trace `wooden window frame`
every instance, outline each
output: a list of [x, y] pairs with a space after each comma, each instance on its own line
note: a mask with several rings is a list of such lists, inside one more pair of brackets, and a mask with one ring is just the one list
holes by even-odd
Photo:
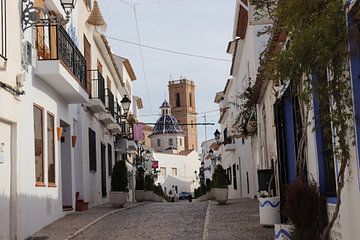
[[[55, 123], [56, 119], [54, 114], [48, 111], [47, 112], [47, 121], [49, 116], [51, 116], [53, 119], [52, 133], [53, 135], [53, 150], [52, 148], [53, 153], [54, 169], [54, 182], [50, 182], [49, 179], [49, 146], [47, 146], [48, 160], [47, 158], [48, 168], [48, 187], [57, 187], [56, 182], [56, 158], [55, 147], [56, 143], [55, 128]], [[47, 144], [49, 140], [47, 135], [47, 142]], [[47, 129], [49, 129], [49, 127], [47, 124]], [[48, 124], [48, 121], [47, 122]]]
[[[41, 127], [42, 145], [42, 168], [41, 172], [43, 177], [42, 181], [37, 181], [36, 176], [36, 161], [35, 164], [35, 186], [38, 187], [43, 187], [47, 186], [45, 184], [44, 167], [44, 108], [37, 104], [33, 103], [33, 112], [35, 107], [36, 108], [41, 111]], [[35, 135], [34, 133], [34, 152], [35, 150]], [[33, 119], [35, 116], [36, 115], [33, 115]], [[36, 157], [35, 154], [34, 157]]]

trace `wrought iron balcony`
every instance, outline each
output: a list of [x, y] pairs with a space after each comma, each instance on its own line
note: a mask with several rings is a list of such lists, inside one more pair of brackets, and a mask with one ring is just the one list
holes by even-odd
[[101, 73], [97, 70], [89, 70], [87, 75], [88, 79], [88, 86], [90, 94], [90, 96], [89, 103], [86, 104], [87, 108], [94, 113], [98, 113], [105, 112], [105, 82], [104, 78]]
[[65, 97], [63, 98], [67, 100], [71, 103], [78, 103], [87, 102], [89, 97], [88, 93], [86, 63], [85, 58], [62, 26], [56, 25], [42, 25], [40, 26], [36, 26], [36, 36], [37, 40], [36, 43], [38, 58], [38, 66], [35, 73], [37, 75], [45, 81], [57, 91]]
[[108, 125], [114, 123], [118, 124], [117, 123], [115, 111], [115, 107], [114, 96], [110, 89], [106, 88], [105, 91], [105, 106], [106, 112], [102, 114], [99, 116], [99, 120], [103, 122], [104, 124]]

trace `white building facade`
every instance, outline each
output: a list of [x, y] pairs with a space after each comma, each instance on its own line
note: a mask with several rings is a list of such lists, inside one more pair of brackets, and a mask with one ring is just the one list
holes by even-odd
[[[122, 117], [124, 112], [121, 106], [121, 101], [126, 94], [133, 101], [131, 85], [136, 78], [129, 61], [116, 62], [106, 38], [95, 30], [94, 23], [90, 21], [93, 11], [100, 11], [96, 1], [78, 1], [70, 16], [70, 21], [62, 26], [53, 24], [27, 25], [21, 21], [20, 14], [23, 9], [30, 2], [1, 0], [7, 4], [0, 4], [1, 33], [0, 64], [0, 79], [1, 83], [0, 96], [0, 172], [3, 180], [0, 184], [1, 199], [0, 204], [0, 239], [25, 239], [40, 229], [68, 213], [94, 206], [107, 202], [110, 186], [112, 165], [118, 160], [127, 160], [129, 173], [134, 172], [132, 159], [116, 152], [116, 139], [124, 135], [121, 121], [128, 121]], [[38, 15], [45, 18], [47, 14], [65, 14], [60, 2], [56, 0], [34, 0], [35, 6], [45, 10]], [[128, 116], [137, 111], [138, 105], [133, 105], [129, 111]]]

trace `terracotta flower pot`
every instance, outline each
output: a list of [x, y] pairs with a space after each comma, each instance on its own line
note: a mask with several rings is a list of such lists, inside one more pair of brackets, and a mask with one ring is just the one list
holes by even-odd
[[151, 191], [145, 191], [145, 199], [143, 200], [148, 201], [152, 201], [153, 199], [153, 192]]

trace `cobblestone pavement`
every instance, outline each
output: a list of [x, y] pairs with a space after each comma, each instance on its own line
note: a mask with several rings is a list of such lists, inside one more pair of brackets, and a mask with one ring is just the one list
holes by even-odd
[[[34, 236], [29, 238], [28, 240], [43, 240], [47, 239], [52, 240], [62, 240], [67, 239], [70, 235], [74, 233], [88, 224], [100, 217], [117, 209], [111, 207], [111, 203], [107, 203], [97, 207], [91, 208], [88, 211], [71, 213], [49, 225], [44, 228], [40, 231], [35, 234]], [[124, 208], [131, 207], [136, 205], [136, 203], [126, 203]]]
[[270, 240], [274, 239], [273, 228], [269, 228], [261, 227], [259, 223], [258, 206], [258, 202], [251, 199], [238, 199], [236, 200], [229, 200], [226, 205], [217, 205], [215, 201], [207, 202], [192, 202], [182, 201], [174, 203], [145, 203], [132, 208], [135, 203], [127, 203], [129, 209], [125, 209], [100, 219], [100, 220], [81, 232], [79, 230], [95, 220], [113, 211], [109, 204], [103, 205], [99, 207], [93, 208], [85, 212], [70, 214], [46, 227], [35, 235], [33, 239], [53, 239], [58, 240], [69, 239], [70, 236], [77, 236], [73, 239], [82, 240], [86, 239], [137, 240], [176, 240], [180, 239], [203, 240]]
[[229, 200], [226, 205], [218, 205], [214, 202], [211, 202], [209, 211], [210, 215], [208, 227], [208, 236], [207, 240], [274, 240], [274, 232], [273, 228], [262, 227], [259, 223], [258, 202], [252, 199], [238, 199], [236, 200]]
[[206, 210], [208, 205], [207, 202], [197, 203], [191, 203], [184, 201], [173, 203], [153, 203], [137, 207], [111, 215], [88, 229], [74, 239], [101, 239], [124, 240], [156, 240], [202, 239]]

